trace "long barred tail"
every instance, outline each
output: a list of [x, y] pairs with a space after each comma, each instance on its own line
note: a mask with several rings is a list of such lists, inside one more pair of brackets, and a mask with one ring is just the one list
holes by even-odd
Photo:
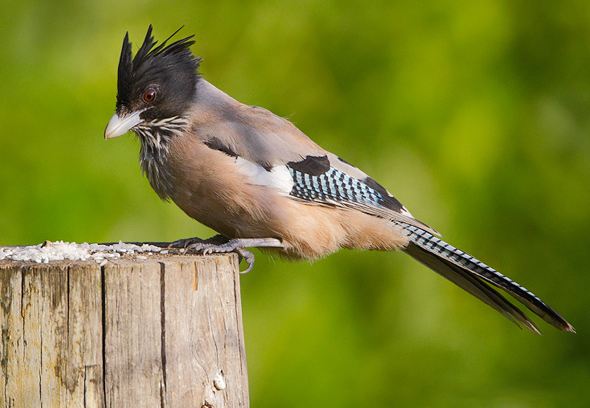
[[521, 327], [540, 335], [538, 328], [524, 313], [488, 284], [503, 289], [547, 322], [561, 330], [575, 333], [575, 328], [538, 297], [528, 290], [477, 259], [443, 241], [424, 230], [412, 225], [401, 222], [397, 222], [407, 233], [410, 240], [409, 245], [405, 248], [405, 252], [438, 273], [478, 298], [501, 313]]

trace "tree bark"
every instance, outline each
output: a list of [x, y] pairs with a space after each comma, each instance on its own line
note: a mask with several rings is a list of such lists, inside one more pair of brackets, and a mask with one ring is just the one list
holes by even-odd
[[240, 297], [238, 257], [231, 254], [218, 256], [175, 256], [155, 255], [113, 260], [100, 266], [94, 261], [63, 261], [39, 264], [0, 260], [0, 407], [130, 407], [134, 408], [145, 407], [248, 407], [248, 389]]

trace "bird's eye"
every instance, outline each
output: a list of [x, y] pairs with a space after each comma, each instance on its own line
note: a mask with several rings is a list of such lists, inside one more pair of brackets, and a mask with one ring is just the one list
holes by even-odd
[[151, 87], [145, 90], [143, 94], [143, 101], [146, 103], [150, 103], [154, 101], [156, 97], [157, 92], [155, 88], [151, 88]]

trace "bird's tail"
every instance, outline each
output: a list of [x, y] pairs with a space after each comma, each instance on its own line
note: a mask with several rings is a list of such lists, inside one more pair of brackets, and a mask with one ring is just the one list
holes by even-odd
[[520, 326], [537, 334], [541, 334], [535, 324], [518, 308], [511, 303], [496, 290], [492, 286], [503, 289], [533, 312], [552, 325], [561, 330], [575, 333], [575, 328], [533, 293], [492, 268], [469, 255], [434, 236], [430, 233], [413, 225], [401, 222], [396, 222], [408, 235], [410, 242], [404, 251], [436, 272], [481, 300]]

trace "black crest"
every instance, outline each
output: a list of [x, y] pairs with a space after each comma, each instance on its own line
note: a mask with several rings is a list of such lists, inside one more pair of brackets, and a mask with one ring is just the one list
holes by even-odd
[[195, 43], [193, 35], [168, 43], [180, 30], [176, 31], [159, 45], [152, 35], [152, 25], [148, 29], [143, 43], [133, 59], [128, 32], [124, 37], [118, 69], [117, 110], [126, 109], [131, 111], [137, 109], [141, 102], [141, 96], [145, 88], [149, 86], [155, 86], [159, 89], [161, 100], [154, 105], [154, 111], [150, 116], [156, 116], [178, 114], [174, 111], [182, 110], [194, 94], [195, 85], [198, 78], [197, 70], [201, 60], [191, 52], [190, 47]]

